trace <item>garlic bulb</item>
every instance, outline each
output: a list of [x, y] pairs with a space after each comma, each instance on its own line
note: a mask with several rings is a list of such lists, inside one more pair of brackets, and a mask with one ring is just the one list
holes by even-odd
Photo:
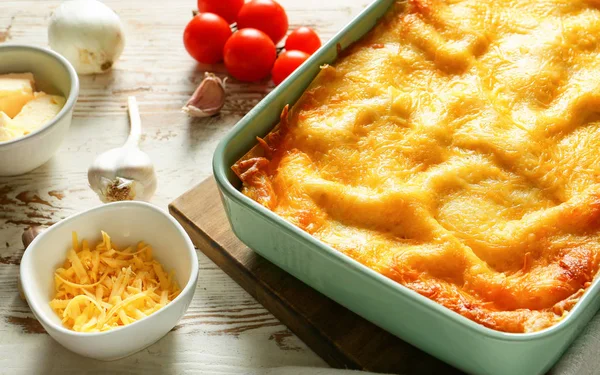
[[102, 73], [109, 70], [122, 53], [125, 41], [123, 27], [119, 18], [109, 7], [96, 0], [70, 0], [62, 3], [54, 12], [51, 17], [48, 32], [49, 44], [52, 49], [61, 54], [71, 62], [78, 74], [89, 74]]
[[221, 79], [212, 73], [205, 72], [205, 77], [193, 94], [182, 110], [192, 117], [206, 117], [218, 114], [225, 102], [225, 81], [221, 81]]
[[130, 122], [130, 133], [126, 142], [122, 147], [109, 150], [97, 156], [88, 170], [88, 179], [90, 186], [98, 195], [104, 203], [125, 200], [138, 200], [149, 201], [156, 189], [157, 180], [153, 164], [148, 155], [138, 148], [141, 132], [141, 121], [135, 97], [128, 97], [128, 103]]

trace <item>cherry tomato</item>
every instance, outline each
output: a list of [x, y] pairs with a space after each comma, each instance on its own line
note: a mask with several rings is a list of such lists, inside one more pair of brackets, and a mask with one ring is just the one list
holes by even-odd
[[251, 28], [246, 28], [238, 31], [233, 34], [226, 43], [224, 47], [224, 59], [225, 65], [229, 73], [235, 78], [241, 81], [251, 82], [260, 80], [268, 76], [277, 55], [275, 45], [268, 35], [259, 30]]
[[204, 12], [213, 13], [218, 15], [224, 18], [228, 23], [232, 23], [236, 21], [236, 17], [244, 3], [244, 0], [198, 0], [197, 3], [199, 12]]
[[285, 50], [297, 50], [311, 54], [315, 52], [321, 45], [321, 41], [319, 37], [316, 32], [312, 29], [308, 27], [299, 27], [288, 35], [285, 45]]
[[272, 39], [273, 43], [277, 44], [285, 35], [288, 29], [288, 18], [282, 6], [278, 3], [272, 0], [251, 0], [243, 5], [238, 14], [237, 21], [238, 29], [250, 28], [254, 28], [264, 32]]
[[189, 54], [200, 63], [211, 64], [217, 63], [223, 59], [223, 48], [226, 42], [232, 33], [228, 23], [221, 17], [215, 14], [209, 13], [199, 13], [189, 22], [185, 29], [183, 37], [185, 47]]
[[302, 51], [294, 50], [287, 50], [279, 55], [273, 66], [271, 74], [273, 82], [277, 85], [280, 83], [286, 78], [308, 58], [310, 55]]

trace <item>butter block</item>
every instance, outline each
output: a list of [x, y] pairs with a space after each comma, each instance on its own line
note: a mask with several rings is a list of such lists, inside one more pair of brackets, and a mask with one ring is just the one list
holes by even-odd
[[0, 128], [5, 127], [7, 127], [12, 121], [12, 119], [2, 111], [0, 111]]
[[9, 127], [9, 126], [12, 121], [10, 117], [4, 113], [5, 112], [0, 111], [0, 142], [4, 142], [9, 141], [15, 138], [19, 135], [16, 131]]
[[38, 129], [54, 118], [61, 110], [65, 103], [65, 98], [61, 96], [49, 95], [42, 92], [36, 92], [33, 99], [26, 103], [21, 110], [12, 120], [7, 127], [19, 132], [23, 135], [26, 135]]
[[0, 110], [10, 117], [13, 118], [19, 113], [25, 104], [34, 98], [34, 78], [32, 73], [12, 73], [0, 75]]

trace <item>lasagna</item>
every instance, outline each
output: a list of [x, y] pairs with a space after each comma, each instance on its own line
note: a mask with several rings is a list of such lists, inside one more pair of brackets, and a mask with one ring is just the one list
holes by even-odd
[[232, 167], [243, 183], [243, 193], [318, 239], [368, 267], [471, 320], [495, 330], [516, 333], [540, 331], [562, 320], [591, 284], [599, 268], [600, 237], [600, 0], [411, 0], [395, 3], [372, 31], [341, 54], [335, 64], [325, 65], [295, 105], [284, 109], [279, 125]]

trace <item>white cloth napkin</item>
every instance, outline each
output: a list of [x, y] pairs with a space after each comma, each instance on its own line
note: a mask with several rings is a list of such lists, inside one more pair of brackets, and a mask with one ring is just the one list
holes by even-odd
[[600, 374], [600, 314], [596, 314], [562, 357], [551, 370], [547, 375], [596, 375]]
[[[547, 375], [600, 375], [600, 314], [597, 314], [584, 329], [580, 335]], [[277, 368], [261, 369], [251, 373], [251, 375], [371, 375], [375, 373], [350, 370], [341, 370], [326, 368], [304, 367], [281, 367]]]
[[255, 372], [251, 372], [251, 375], [364, 375], [375, 374], [370, 372], [365, 372], [353, 370], [342, 370], [326, 368], [304, 367], [294, 367], [289, 366], [283, 367], [257, 370]]

